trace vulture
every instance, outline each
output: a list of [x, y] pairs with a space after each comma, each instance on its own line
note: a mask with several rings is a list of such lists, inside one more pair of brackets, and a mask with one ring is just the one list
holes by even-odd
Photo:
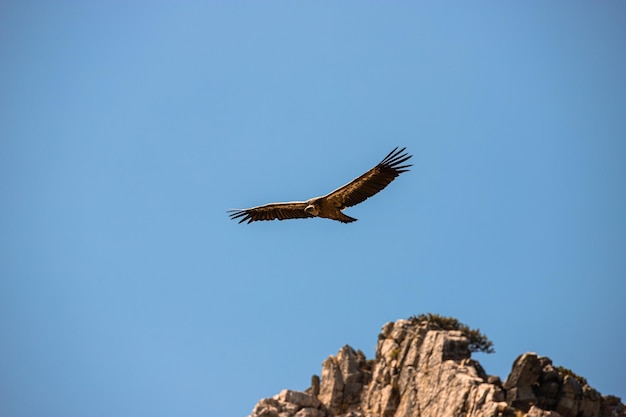
[[351, 223], [358, 219], [345, 215], [341, 210], [359, 204], [383, 189], [402, 173], [407, 171], [412, 164], [403, 164], [413, 156], [405, 152], [406, 147], [399, 150], [397, 146], [378, 164], [365, 173], [339, 188], [326, 195], [303, 201], [283, 202], [273, 203], [245, 209], [236, 209], [228, 211], [230, 218], [242, 222], [247, 222], [291, 219], [320, 217], [338, 221], [344, 223]]

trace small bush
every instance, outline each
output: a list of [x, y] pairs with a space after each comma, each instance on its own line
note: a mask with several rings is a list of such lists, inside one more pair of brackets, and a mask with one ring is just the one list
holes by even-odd
[[393, 359], [397, 359], [401, 349], [395, 348], [390, 352], [390, 359], [395, 360]]
[[571, 370], [562, 366], [557, 366], [555, 369], [563, 376], [570, 376], [574, 378], [578, 381], [581, 386], [587, 385], [587, 380], [583, 377], [575, 373]]
[[415, 324], [424, 324], [428, 325], [428, 328], [434, 330], [457, 330], [462, 332], [469, 340], [469, 350], [472, 352], [494, 353], [493, 343], [477, 329], [471, 329], [466, 325], [459, 322], [456, 318], [441, 316], [437, 314], [428, 313], [426, 314], [421, 314], [418, 316], [413, 316], [408, 319]]

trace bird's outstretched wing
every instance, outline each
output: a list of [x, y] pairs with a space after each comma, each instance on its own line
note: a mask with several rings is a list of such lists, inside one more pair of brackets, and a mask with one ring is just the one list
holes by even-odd
[[260, 206], [244, 209], [236, 209], [228, 211], [231, 219], [240, 219], [239, 223], [246, 221], [250, 223], [254, 221], [275, 220], [276, 219], [281, 220], [299, 218], [308, 218], [313, 216], [305, 212], [307, 204], [306, 202], [294, 201], [296, 202], [286, 202], [272, 203]]
[[412, 164], [401, 165], [413, 156], [404, 152], [406, 148], [399, 149], [396, 147], [377, 165], [362, 175], [343, 186], [333, 191], [322, 198], [326, 199], [336, 207], [338, 207], [342, 210], [360, 203], [382, 190], [396, 178], [400, 174], [407, 171]]

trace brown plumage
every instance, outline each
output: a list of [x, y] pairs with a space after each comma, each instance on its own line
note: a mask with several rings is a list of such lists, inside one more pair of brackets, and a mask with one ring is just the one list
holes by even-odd
[[266, 220], [320, 217], [339, 221], [344, 223], [348, 223], [358, 220], [342, 213], [344, 209], [360, 203], [382, 190], [400, 174], [407, 171], [411, 164], [401, 165], [413, 156], [404, 152], [406, 148], [399, 149], [396, 147], [377, 165], [356, 179], [324, 196], [314, 198], [304, 201], [272, 203], [246, 209], [229, 210], [231, 219], [239, 219], [239, 223]]

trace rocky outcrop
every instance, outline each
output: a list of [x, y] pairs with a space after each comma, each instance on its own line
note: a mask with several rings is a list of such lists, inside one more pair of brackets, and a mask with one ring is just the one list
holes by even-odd
[[255, 407], [250, 417], [494, 417], [626, 417], [626, 409], [618, 397], [603, 396], [588, 385], [584, 379], [563, 368], [553, 367], [551, 359], [531, 353], [522, 354], [514, 363], [510, 375], [503, 384], [498, 377], [487, 375], [479, 363], [471, 358], [470, 342], [465, 331], [457, 330], [442, 330], [440, 326], [411, 319], [385, 324], [379, 337], [374, 360], [367, 360], [364, 354], [346, 345], [323, 362], [321, 377], [313, 376], [311, 388], [304, 392], [284, 390], [275, 397], [261, 400]]
[[554, 411], [550, 416], [575, 417], [620, 416], [626, 415], [624, 407], [619, 398], [611, 396], [604, 397], [597, 391], [588, 385], [585, 379], [575, 375], [566, 369], [554, 367], [551, 360], [546, 357], [540, 357], [533, 353], [526, 353], [517, 358], [510, 374], [503, 386], [506, 392], [507, 402], [517, 409], [528, 411], [533, 408], [550, 411]]
[[250, 416], [267, 417], [328, 417], [329, 415], [322, 403], [314, 396], [310, 394], [291, 390], [284, 390], [277, 395], [271, 398], [267, 398], [258, 402]]

